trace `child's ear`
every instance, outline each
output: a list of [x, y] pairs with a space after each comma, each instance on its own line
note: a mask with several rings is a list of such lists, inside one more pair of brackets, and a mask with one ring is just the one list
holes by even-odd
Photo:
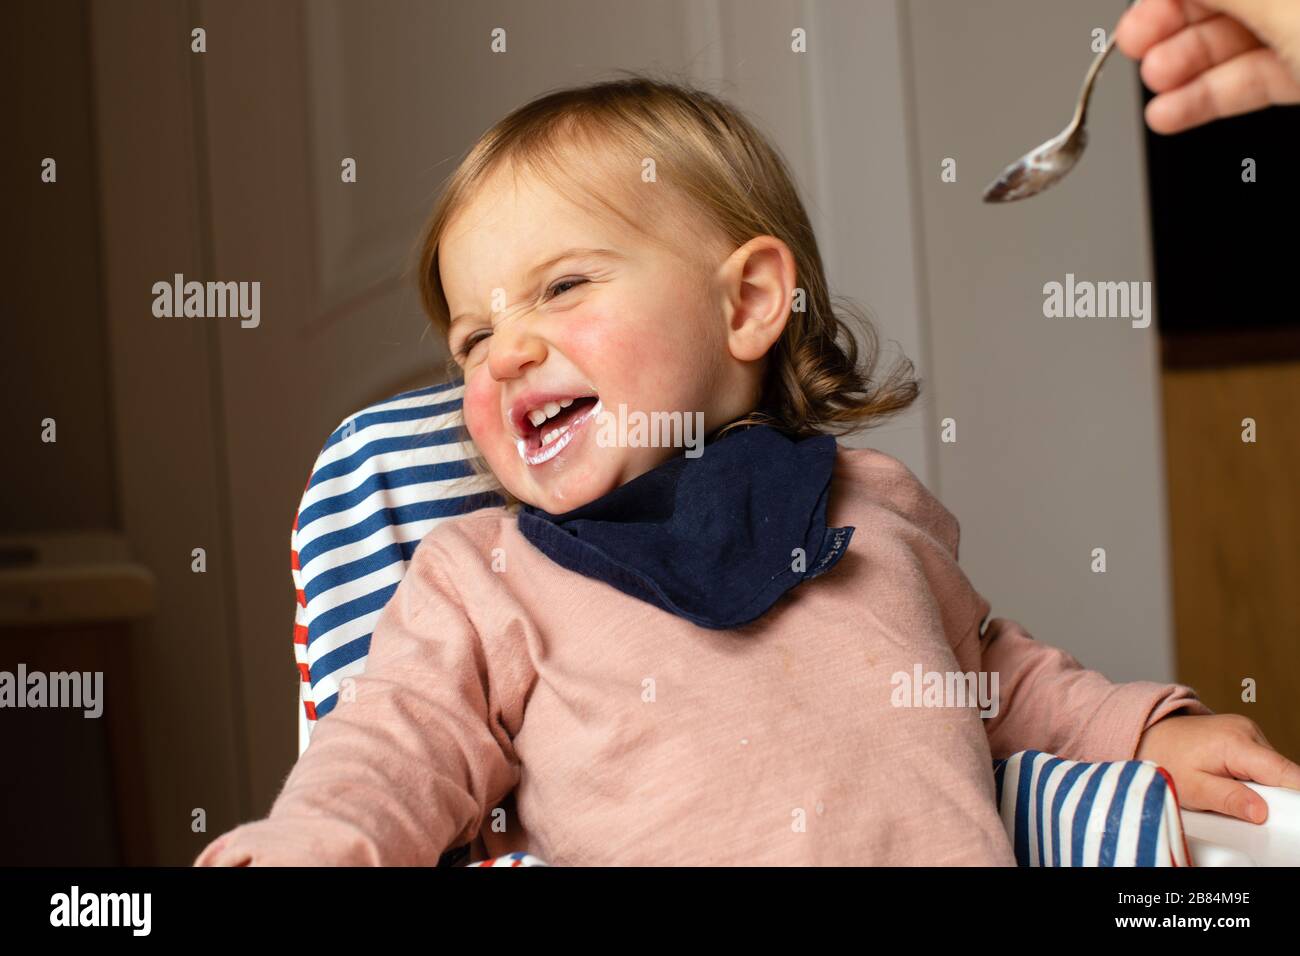
[[756, 361], [764, 357], [782, 334], [789, 316], [796, 277], [795, 260], [787, 245], [776, 237], [764, 235], [752, 239], [737, 249], [722, 266], [720, 273], [729, 352], [739, 361]]

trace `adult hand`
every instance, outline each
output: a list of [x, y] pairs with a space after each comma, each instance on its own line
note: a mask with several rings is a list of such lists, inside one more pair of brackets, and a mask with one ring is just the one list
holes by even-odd
[[1275, 105], [1300, 103], [1300, 0], [1139, 0], [1126, 11], [1116, 27], [1116, 44], [1125, 55], [1141, 62], [1140, 74], [1147, 87], [1157, 94], [1146, 106], [1146, 122], [1156, 133], [1176, 133], [1211, 121]]

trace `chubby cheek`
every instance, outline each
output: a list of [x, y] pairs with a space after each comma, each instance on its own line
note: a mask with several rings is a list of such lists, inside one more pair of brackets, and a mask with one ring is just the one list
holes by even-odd
[[560, 348], [574, 365], [585, 372], [599, 393], [607, 410], [616, 412], [618, 403], [626, 403], [630, 409], [653, 410], [675, 391], [665, 391], [683, 371], [670, 338], [648, 331], [655, 323], [638, 313], [636, 305], [624, 305], [584, 316], [583, 321], [573, 323], [567, 330]]
[[468, 431], [476, 446], [495, 469], [494, 457], [500, 454], [501, 443], [506, 436], [501, 414], [499, 387], [484, 371], [472, 375], [466, 385], [463, 402], [463, 411]]
[[[615, 401], [627, 403], [628, 409], [651, 413], [665, 411], [694, 411], [699, 403], [701, 386], [706, 390], [712, 385], [700, 376], [702, 368], [707, 365], [699, 349], [681, 349], [678, 342], [659, 338], [641, 340], [636, 348], [622, 348], [606, 369], [605, 379], [613, 384], [618, 393]], [[616, 412], [609, 401], [605, 406]]]

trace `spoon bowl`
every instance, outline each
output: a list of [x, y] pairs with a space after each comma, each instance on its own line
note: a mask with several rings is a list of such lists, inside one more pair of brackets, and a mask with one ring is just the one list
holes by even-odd
[[1004, 169], [997, 179], [984, 191], [984, 202], [1010, 202], [1038, 194], [1058, 182], [1073, 169], [1081, 157], [1088, 140], [1086, 128], [1080, 127], [1068, 129], [1024, 156]]
[[1087, 145], [1086, 115], [1094, 84], [1101, 67], [1114, 48], [1115, 40], [1113, 34], [1105, 49], [1094, 59], [1083, 84], [1076, 110], [1071, 122], [1060, 134], [1037, 147], [1009, 166], [984, 191], [983, 200], [990, 203], [1015, 201], [1036, 195], [1060, 181], [1077, 165]]

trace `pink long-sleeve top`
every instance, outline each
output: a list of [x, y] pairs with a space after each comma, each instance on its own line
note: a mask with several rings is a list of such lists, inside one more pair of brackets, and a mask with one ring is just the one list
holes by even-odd
[[[839, 565], [793, 589], [755, 623], [729, 631], [705, 629], [554, 563], [523, 537], [506, 509], [486, 509], [440, 523], [423, 540], [374, 630], [366, 670], [317, 728], [266, 818], [239, 826], [210, 842], [195, 865], [434, 865], [443, 852], [479, 837], [490, 855], [523, 848], [554, 865], [1015, 865], [996, 806], [992, 760], [1032, 748], [1083, 761], [1133, 759], [1143, 730], [1171, 713], [1211, 714], [1187, 686], [1140, 681], [1116, 684], [1002, 617], [984, 622], [991, 608], [958, 567], [958, 523], [902, 463], [881, 452], [840, 447], [832, 480], [827, 524], [857, 528]], [[913, 674], [998, 672], [997, 715], [981, 718], [977, 706], [895, 706], [897, 673]]]

